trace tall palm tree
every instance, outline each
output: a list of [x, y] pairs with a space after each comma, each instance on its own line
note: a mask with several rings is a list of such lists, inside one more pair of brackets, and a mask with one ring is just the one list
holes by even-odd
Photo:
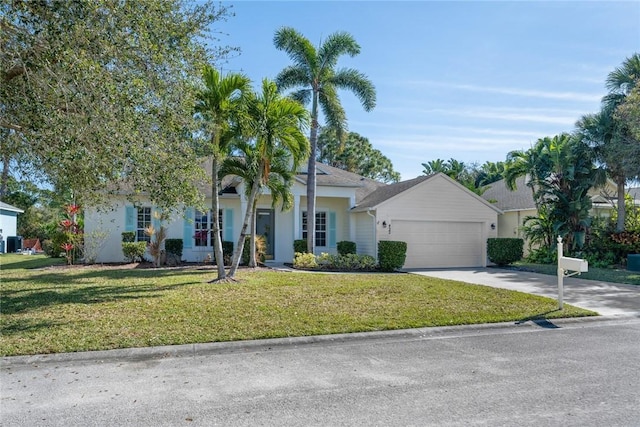
[[343, 55], [356, 56], [360, 51], [360, 47], [353, 37], [345, 32], [337, 32], [332, 34], [317, 48], [299, 32], [289, 27], [283, 27], [277, 31], [274, 37], [275, 48], [286, 52], [293, 63], [278, 74], [276, 80], [279, 90], [298, 89], [291, 95], [304, 105], [311, 103], [311, 117], [310, 138], [311, 154], [308, 159], [307, 178], [307, 251], [313, 253], [315, 242], [316, 167], [317, 143], [319, 123], [318, 118], [320, 108], [329, 127], [335, 129], [340, 140], [344, 141], [344, 130], [346, 126], [346, 115], [338, 96], [338, 89], [350, 90], [359, 99], [365, 111], [369, 111], [375, 107], [376, 99], [376, 92], [373, 84], [363, 73], [351, 68], [336, 69], [338, 59]]
[[[260, 186], [252, 207], [250, 240], [249, 267], [257, 266], [256, 253], [256, 224], [257, 202], [258, 197], [265, 188], [270, 191], [273, 209], [280, 205], [282, 211], [290, 209], [292, 205], [293, 197], [291, 189], [295, 176], [296, 169], [292, 169], [293, 162], [289, 151], [281, 147], [277, 147], [273, 153], [269, 175], [264, 186]], [[249, 198], [254, 181], [258, 176], [260, 158], [256, 145], [246, 140], [237, 142], [236, 150], [239, 156], [229, 157], [225, 160], [221, 168], [221, 176], [234, 175], [239, 177], [245, 182], [245, 196]]]
[[233, 279], [241, 258], [248, 227], [252, 214], [254, 204], [261, 187], [267, 185], [271, 172], [272, 165], [277, 156], [278, 150], [286, 150], [290, 155], [292, 170], [296, 171], [300, 164], [309, 154], [309, 143], [302, 131], [308, 126], [308, 112], [301, 104], [289, 98], [285, 98], [280, 95], [274, 82], [264, 79], [262, 83], [262, 92], [258, 94], [253, 94], [247, 99], [245, 116], [240, 124], [242, 136], [253, 138], [256, 163], [251, 169], [255, 169], [255, 175], [250, 189], [243, 223], [233, 257], [232, 263], [228, 276]]
[[231, 150], [233, 138], [233, 133], [232, 123], [235, 116], [242, 110], [242, 99], [250, 90], [250, 79], [242, 74], [233, 73], [223, 76], [214, 67], [206, 66], [203, 72], [203, 87], [199, 92], [197, 98], [196, 111], [205, 120], [205, 130], [208, 135], [208, 142], [203, 151], [211, 160], [212, 194], [212, 222], [213, 242], [218, 274], [217, 280], [224, 280], [226, 276], [223, 258], [222, 239], [220, 235], [219, 220], [219, 201], [220, 183], [219, 170], [221, 162], [226, 158]]
[[625, 205], [624, 200], [625, 186], [628, 179], [632, 179], [638, 175], [637, 162], [629, 161], [638, 157], [638, 145], [640, 141], [634, 138], [625, 123], [616, 117], [616, 112], [640, 81], [640, 54], [636, 53], [624, 61], [621, 66], [617, 68], [608, 75], [605, 83], [609, 93], [603, 98], [601, 110], [598, 114], [585, 115], [576, 124], [578, 135], [593, 148], [599, 161], [605, 165], [610, 177], [616, 182], [617, 190], [617, 231], [623, 231], [625, 222]]

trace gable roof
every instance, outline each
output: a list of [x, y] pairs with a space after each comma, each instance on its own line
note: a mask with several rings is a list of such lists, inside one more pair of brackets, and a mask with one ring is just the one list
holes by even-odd
[[628, 194], [635, 200], [640, 200], [640, 187], [636, 187], [634, 188], [629, 188], [627, 191]]
[[408, 190], [434, 178], [439, 177], [444, 179], [470, 196], [499, 213], [503, 213], [500, 209], [480, 197], [453, 179], [442, 173], [422, 176], [409, 180], [387, 185], [379, 188], [371, 193], [351, 210], [355, 212], [361, 212], [376, 208], [376, 207]]
[[418, 184], [427, 180], [435, 175], [426, 176], [426, 175], [409, 180], [391, 184], [379, 188], [369, 194], [360, 201], [353, 209], [355, 211], [364, 211], [370, 209], [391, 198], [413, 187]]
[[0, 210], [8, 211], [12, 212], [23, 213], [25, 212], [21, 209], [0, 201]]
[[494, 205], [503, 211], [528, 210], [535, 210], [536, 207], [531, 189], [526, 184], [526, 176], [521, 176], [516, 179], [516, 188], [513, 192], [508, 188], [504, 179], [490, 184], [481, 197]]

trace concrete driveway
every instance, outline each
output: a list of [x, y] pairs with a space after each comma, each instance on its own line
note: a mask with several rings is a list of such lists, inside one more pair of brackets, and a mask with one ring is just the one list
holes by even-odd
[[[613, 316], [630, 315], [640, 317], [640, 286], [588, 280], [576, 276], [564, 279], [564, 302], [576, 306], [595, 311], [604, 316]], [[463, 282], [513, 290], [557, 299], [558, 295], [557, 282], [557, 276], [520, 271], [495, 268], [466, 268], [462, 269], [425, 269], [421, 270], [413, 269], [404, 271], [411, 273]]]

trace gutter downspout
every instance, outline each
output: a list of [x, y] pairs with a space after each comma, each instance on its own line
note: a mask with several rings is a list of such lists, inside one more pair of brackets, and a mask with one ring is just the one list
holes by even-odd
[[377, 254], [377, 228], [376, 219], [375, 215], [371, 214], [372, 209], [369, 209], [366, 211], [369, 216], [373, 218], [373, 232], [374, 242], [373, 240], [374, 246], [374, 257], [376, 260], [378, 259]]

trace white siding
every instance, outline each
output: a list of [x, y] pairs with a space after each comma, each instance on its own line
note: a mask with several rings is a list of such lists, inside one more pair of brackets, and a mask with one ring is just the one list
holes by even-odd
[[356, 246], [358, 254], [365, 254], [373, 256], [376, 256], [376, 252], [374, 230], [374, 224], [375, 218], [373, 218], [365, 212], [361, 212], [353, 214], [356, 218]]
[[[486, 238], [497, 236], [497, 212], [474, 195], [442, 176], [435, 176], [386, 201], [377, 207], [377, 240], [397, 240], [411, 242], [415, 246], [408, 250], [407, 268], [428, 267], [486, 265]], [[457, 257], [461, 262], [448, 261]]]

